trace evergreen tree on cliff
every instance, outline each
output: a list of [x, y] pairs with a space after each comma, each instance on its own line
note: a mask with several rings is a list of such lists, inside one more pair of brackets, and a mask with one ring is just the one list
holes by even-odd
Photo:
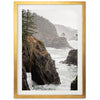
[[35, 25], [33, 21], [34, 17], [33, 15], [29, 10], [25, 11], [27, 10], [22, 10], [22, 38], [24, 41], [27, 35], [31, 35], [35, 33], [37, 33], [32, 29], [36, 29], [36, 23]]

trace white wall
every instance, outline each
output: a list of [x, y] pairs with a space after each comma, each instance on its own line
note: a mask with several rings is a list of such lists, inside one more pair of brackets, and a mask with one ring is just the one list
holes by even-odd
[[[85, 100], [100, 100], [100, 64], [100, 28], [100, 2], [99, 2], [100, 0], [86, 0], [86, 8], [87, 12], [86, 15], [87, 19], [86, 28], [86, 34], [87, 52], [87, 56], [86, 63], [87, 61], [86, 68], [86, 99], [82, 99]], [[13, 14], [14, 16], [13, 9], [13, 0], [1, 0], [0, 5], [0, 100], [13, 100], [13, 86], [14, 88], [13, 82], [13, 78], [14, 74], [13, 69], [14, 71], [13, 60], [14, 62], [13, 54], [14, 54], [13, 50], [14, 46], [13, 47], [14, 41], [14, 30]], [[53, 0], [48, 0], [51, 1]], [[22, 1], [24, 0], [20, 0]], [[40, 1], [42, 0], [38, 0]], [[80, 0], [76, 0], [78, 1]], [[72, 98], [71, 100], [73, 100]]]

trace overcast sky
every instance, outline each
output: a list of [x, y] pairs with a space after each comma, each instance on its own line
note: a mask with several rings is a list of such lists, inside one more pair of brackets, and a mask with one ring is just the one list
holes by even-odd
[[50, 21], [54, 24], [59, 24], [67, 26], [72, 28], [77, 29], [79, 30], [80, 26], [81, 23], [82, 25], [82, 6], [80, 5], [22, 5], [22, 7], [21, 5], [22, 9], [27, 9], [31, 10], [31, 11], [36, 13], [41, 16], [42, 16]]

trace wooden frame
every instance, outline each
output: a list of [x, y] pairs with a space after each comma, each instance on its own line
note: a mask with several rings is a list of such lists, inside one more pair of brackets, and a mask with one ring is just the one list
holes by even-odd
[[[86, 64], [85, 59], [86, 61], [85, 56], [85, 51], [86, 53], [85, 48], [85, 46], [86, 42], [85, 44], [86, 40], [85, 38], [85, 34], [86, 28], [85, 30], [86, 26], [86, 9], [85, 5], [86, 6], [85, 2], [77, 2], [71, 1], [73, 2], [61, 1], [33, 1], [35, 2], [31, 1], [23, 2], [24, 1], [19, 1], [17, 2], [18, 1], [14, 2], [14, 98], [85, 98], [86, 94], [86, 75], [85, 62]], [[17, 56], [18, 58], [17, 51], [17, 47], [18, 49], [17, 44], [17, 5], [24, 5], [22, 4], [28, 5], [26, 4], [31, 4], [36, 5], [34, 4], [42, 5], [42, 4], [46, 5], [50, 4], [51, 5], [55, 5], [53, 4], [57, 5], [61, 4], [62, 5], [82, 5], [82, 61], [83, 59], [82, 63], [83, 61], [82, 66], [82, 81], [83, 85], [82, 86], [83, 90], [82, 93], [83, 91], [82, 95], [18, 95], [17, 92], [17, 87], [18, 89], [17, 84]]]

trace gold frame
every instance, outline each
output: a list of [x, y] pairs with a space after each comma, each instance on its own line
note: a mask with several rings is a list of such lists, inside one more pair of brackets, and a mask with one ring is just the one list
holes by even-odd
[[[80, 2], [76, 1], [78, 2], [73, 1], [69, 2], [71, 1], [15, 1], [14, 4], [14, 98], [85, 98], [86, 96], [86, 57], [85, 59], [86, 55], [86, 49], [85, 51], [86, 47], [86, 36], [85, 38], [86, 30], [86, 2]], [[17, 5], [23, 5], [21, 4], [29, 5], [27, 4], [31, 4], [36, 5], [34, 4], [42, 5], [40, 4], [49, 5], [47, 4], [56, 5], [60, 5], [58, 4], [65, 5], [82, 5], [82, 77], [83, 91], [82, 89], [83, 94], [81, 95], [18, 95], [17, 92], [17, 55], [18, 57], [17, 52]]]

